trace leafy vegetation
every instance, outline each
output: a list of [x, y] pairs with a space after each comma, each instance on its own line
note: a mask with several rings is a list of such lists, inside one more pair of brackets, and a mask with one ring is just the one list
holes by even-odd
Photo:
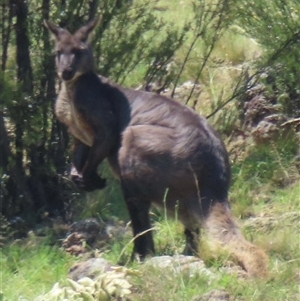
[[[260, 58], [258, 64], [264, 67], [262, 71], [268, 70], [269, 75], [266, 80], [270, 90], [277, 95], [279, 101], [283, 106], [285, 113], [291, 115], [299, 115], [300, 108], [299, 95], [299, 83], [297, 79], [300, 71], [299, 64], [296, 63], [298, 59], [298, 46], [300, 33], [299, 28], [300, 23], [299, 19], [300, 3], [294, 0], [275, 0], [267, 4], [263, 1], [258, 0], [256, 1], [241, 1], [236, 6], [238, 18], [238, 23], [244, 33], [253, 38], [262, 46], [264, 50], [263, 54]], [[241, 6], [244, 9], [240, 10]]]

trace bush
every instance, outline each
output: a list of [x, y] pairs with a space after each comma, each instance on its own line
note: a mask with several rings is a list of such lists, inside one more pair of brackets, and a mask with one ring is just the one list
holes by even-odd
[[300, 84], [299, 79], [300, 75], [299, 54], [300, 24], [299, 14], [300, 8], [300, 2], [297, 0], [273, 0], [268, 2], [261, 0], [251, 0], [253, 1], [242, 0], [237, 3], [235, 8], [237, 17], [237, 23], [245, 34], [260, 44], [264, 51], [263, 54], [256, 63], [256, 71], [260, 75], [264, 75], [259, 80], [265, 83], [268, 87], [277, 97], [278, 102], [282, 104], [284, 113], [292, 117], [300, 117]]

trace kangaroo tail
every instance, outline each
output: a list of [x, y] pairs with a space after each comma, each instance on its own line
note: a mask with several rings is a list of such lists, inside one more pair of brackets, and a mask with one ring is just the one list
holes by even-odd
[[266, 277], [268, 268], [268, 258], [264, 251], [246, 240], [232, 217], [228, 202], [217, 202], [211, 207], [208, 215], [205, 221], [205, 225], [209, 238], [216, 242], [226, 249], [252, 277]]

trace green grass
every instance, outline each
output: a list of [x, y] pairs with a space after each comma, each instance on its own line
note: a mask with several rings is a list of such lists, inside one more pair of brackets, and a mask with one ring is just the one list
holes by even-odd
[[71, 256], [69, 256], [63, 251], [56, 247], [51, 247], [42, 243], [34, 242], [29, 239], [27, 244], [20, 243], [15, 243], [4, 248], [1, 253], [1, 289], [7, 301], [24, 300], [33, 300], [33, 298], [50, 290], [54, 283], [66, 277], [68, 269], [70, 268], [71, 263], [75, 261]]
[[107, 185], [105, 189], [85, 194], [79, 202], [75, 202], [74, 207], [75, 205], [76, 219], [83, 219], [88, 217], [92, 217], [99, 218], [104, 220], [109, 219], [113, 216], [123, 220], [129, 220], [129, 219], [125, 203], [124, 203], [120, 185], [118, 180], [114, 177], [109, 167], [107, 162], [104, 162], [101, 167], [99, 172], [107, 181]]
[[[234, 275], [229, 275], [222, 270], [224, 257], [215, 257], [211, 260], [204, 258], [208, 268], [215, 274], [216, 278], [210, 279], [203, 275], [196, 275], [192, 277], [182, 274], [171, 277], [166, 271], [148, 268], [129, 262], [132, 249], [131, 236], [111, 242], [109, 249], [104, 253], [104, 257], [112, 263], [122, 262], [129, 267], [140, 270], [140, 276], [133, 276], [132, 281], [134, 285], [134, 300], [179, 300], [191, 300], [192, 296], [204, 294], [214, 289], [226, 289], [237, 300], [269, 301], [296, 300], [299, 292], [300, 249], [299, 232], [299, 223], [300, 191], [300, 181], [284, 188], [270, 188], [269, 183], [257, 185], [255, 193], [261, 196], [256, 198], [251, 208], [252, 215], [271, 222], [249, 224], [247, 219], [241, 223], [243, 231], [248, 239], [266, 250], [270, 258], [269, 276], [267, 280], [253, 279], [240, 280]], [[1, 256], [1, 288], [7, 300], [32, 300], [39, 295], [48, 292], [55, 282], [63, 283], [69, 269], [78, 259], [68, 255], [56, 246], [48, 246], [45, 239], [40, 240], [36, 236], [31, 236], [22, 242], [18, 241], [3, 248]], [[185, 242], [182, 225], [174, 219], [166, 219], [164, 215], [153, 214], [155, 231], [154, 235], [157, 255], [172, 255], [182, 252]], [[233, 202], [232, 207], [234, 212], [239, 203]], [[232, 195], [238, 187], [233, 186]], [[241, 198], [244, 194], [239, 191]], [[263, 198], [267, 193], [268, 199]], [[252, 182], [251, 189], [255, 188]], [[202, 253], [205, 258], [206, 253]]]
[[[200, 295], [215, 289], [225, 289], [237, 300], [269, 301], [296, 300], [299, 296], [300, 243], [299, 236], [299, 217], [281, 219], [282, 215], [291, 212], [299, 212], [300, 196], [300, 181], [283, 189], [277, 188], [268, 194], [273, 199], [269, 203], [259, 202], [252, 208], [253, 214], [271, 217], [279, 222], [272, 226], [258, 224], [255, 228], [242, 227], [247, 238], [265, 249], [270, 257], [269, 275], [268, 279], [239, 279], [234, 275], [229, 275], [220, 269], [223, 265], [224, 256], [217, 257], [207, 262], [207, 266], [215, 273], [216, 279], [209, 279], [203, 275], [188, 277], [182, 274], [170, 277], [165, 271], [152, 269], [142, 270], [144, 276], [135, 279], [139, 294], [133, 300], [189, 300], [196, 295]], [[175, 221], [163, 220], [157, 222], [159, 230], [156, 234], [156, 244], [158, 254], [176, 254], [182, 250], [184, 243], [182, 228]], [[233, 211], [235, 211], [236, 204], [233, 204]], [[260, 192], [259, 188], [256, 192]]]
[[[171, 281], [166, 277], [157, 275], [157, 277], [153, 277], [154, 270], [151, 278], [146, 272], [140, 280], [140, 284], [142, 288], [139, 295], [134, 298], [134, 300], [148, 301], [155, 300], [163, 301], [168, 300], [180, 301], [183, 300], [190, 300], [194, 297], [207, 293], [214, 289], [225, 290], [235, 299], [232, 300], [263, 301], [271, 301], [296, 300], [298, 289], [296, 284], [283, 287], [281, 278], [267, 282], [263, 281], [259, 282], [254, 280], [240, 281], [233, 276], [231, 276], [224, 274], [217, 280], [212, 282], [203, 276], [200, 275], [190, 278], [182, 276], [174, 276]], [[273, 289], [277, 286], [277, 290]]]
[[[252, 145], [249, 141], [244, 158], [232, 166], [232, 187], [230, 191], [230, 195], [231, 203], [234, 204], [233, 210], [235, 215], [239, 217], [246, 217], [252, 214], [253, 206], [266, 203], [273, 203], [273, 197], [279, 198], [273, 193], [275, 191], [280, 194], [281, 189], [299, 180], [299, 173], [294, 164], [294, 158], [297, 152], [298, 146], [298, 141], [296, 136], [289, 134], [275, 142], [267, 143], [263, 145]], [[292, 199], [287, 197], [287, 200], [297, 199], [295, 194]]]

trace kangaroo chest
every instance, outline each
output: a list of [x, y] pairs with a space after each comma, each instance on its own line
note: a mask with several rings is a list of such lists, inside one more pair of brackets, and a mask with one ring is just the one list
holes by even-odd
[[91, 147], [94, 141], [94, 131], [90, 125], [89, 125], [85, 119], [76, 108], [74, 102], [74, 91], [66, 86], [63, 82], [62, 86], [55, 104], [55, 113], [59, 121], [63, 123], [67, 126], [69, 133], [83, 143]]

